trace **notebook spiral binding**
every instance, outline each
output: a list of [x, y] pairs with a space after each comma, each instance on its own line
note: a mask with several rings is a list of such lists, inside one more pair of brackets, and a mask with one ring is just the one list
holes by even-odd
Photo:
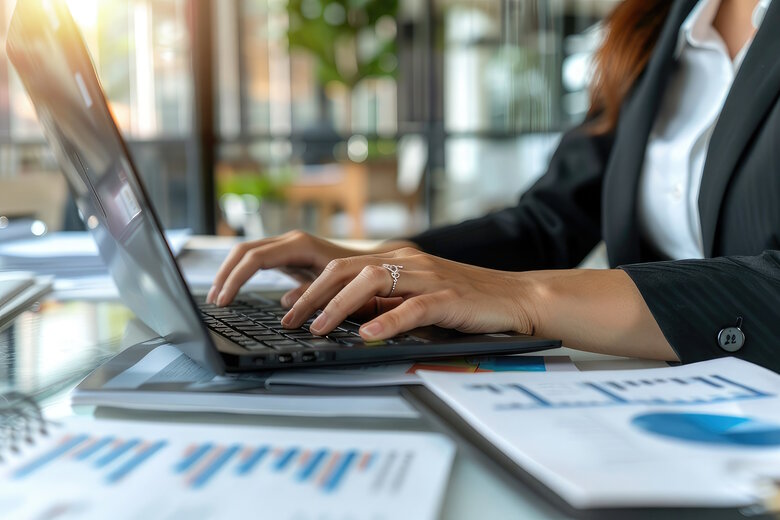
[[49, 436], [49, 421], [45, 420], [37, 403], [30, 397], [18, 392], [0, 393], [0, 465], [11, 455], [20, 452], [25, 445], [34, 445], [38, 436]]

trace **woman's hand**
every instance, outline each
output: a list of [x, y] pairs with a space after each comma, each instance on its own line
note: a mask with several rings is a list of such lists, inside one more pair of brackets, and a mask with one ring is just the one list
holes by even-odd
[[[319, 308], [324, 310], [309, 328], [317, 335], [326, 335], [348, 317], [372, 302], [377, 311], [392, 307], [361, 327], [360, 335], [368, 340], [386, 339], [421, 326], [434, 325], [470, 333], [516, 331], [532, 334], [534, 330], [533, 308], [528, 301], [529, 287], [521, 274], [491, 270], [462, 264], [432, 256], [412, 248], [404, 248], [387, 253], [335, 259], [327, 263], [322, 273], [300, 296], [282, 321], [284, 327], [293, 328], [301, 327]], [[391, 295], [393, 280], [391, 273], [383, 264], [402, 266], [396, 286]]]
[[[214, 303], [220, 306], [226, 305], [232, 301], [243, 284], [247, 281], [260, 269], [265, 269], [291, 267], [307, 269], [316, 277], [330, 261], [337, 258], [356, 256], [362, 252], [339, 246], [331, 242], [300, 231], [293, 231], [277, 237], [246, 242], [236, 245], [221, 266], [206, 299], [207, 303]], [[289, 306], [308, 288], [309, 283], [304, 283], [299, 287], [292, 290], [282, 298], [282, 303]], [[396, 247], [391, 242], [373, 251], [378, 252]]]

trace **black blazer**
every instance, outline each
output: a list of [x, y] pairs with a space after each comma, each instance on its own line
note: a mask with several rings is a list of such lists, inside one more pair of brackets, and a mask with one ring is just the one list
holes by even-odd
[[611, 266], [623, 268], [633, 279], [670, 344], [684, 363], [728, 355], [717, 342], [718, 332], [743, 318], [744, 347], [734, 355], [780, 371], [780, 139], [780, 1], [772, 2], [736, 77], [710, 142], [699, 198], [705, 260], [664, 261], [642, 243], [637, 221], [637, 188], [648, 137], [667, 83], [676, 65], [674, 54], [680, 26], [697, 0], [679, 0], [674, 3], [650, 61], [624, 103], [616, 130], [609, 135], [593, 136], [582, 125], [564, 135], [545, 175], [521, 198], [517, 206], [456, 225], [432, 230], [410, 239], [424, 250], [446, 258], [497, 269], [521, 270], [575, 267], [602, 238], [606, 243]]

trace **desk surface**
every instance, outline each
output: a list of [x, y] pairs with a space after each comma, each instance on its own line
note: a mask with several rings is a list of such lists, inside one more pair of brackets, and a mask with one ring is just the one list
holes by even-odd
[[[238, 415], [210, 413], [168, 413], [134, 412], [83, 407], [71, 408], [67, 392], [91, 370], [137, 339], [125, 335], [126, 328], [132, 319], [132, 313], [118, 303], [96, 302], [61, 302], [50, 300], [42, 303], [39, 309], [22, 314], [13, 324], [0, 332], [0, 391], [10, 387], [36, 395], [43, 401], [45, 412], [54, 418], [74, 414], [104, 417], [193, 422], [308, 427], [326, 426], [353, 429], [433, 430], [433, 426], [424, 419], [344, 419], [340, 420]], [[453, 519], [491, 518], [508, 519], [559, 518], [560, 514], [516, 481], [508, 477], [467, 449], [459, 449], [442, 512], [442, 518]], [[658, 363], [584, 353], [563, 348], [549, 353], [569, 355], [581, 370], [620, 368], [644, 368], [664, 365]]]
[[[212, 413], [169, 413], [135, 412], [70, 406], [68, 391], [92, 370], [125, 347], [139, 341], [137, 328], [129, 327], [133, 314], [119, 302], [66, 302], [49, 299], [36, 308], [20, 315], [12, 324], [0, 331], [0, 392], [11, 388], [34, 395], [43, 403], [45, 413], [54, 418], [73, 414], [146, 420], [278, 426], [317, 427], [324, 426], [351, 429], [434, 430], [435, 426], [425, 419], [326, 419], [236, 415]], [[510, 519], [561, 518], [561, 514], [515, 480], [510, 478], [469, 449], [460, 445], [442, 511], [442, 519], [471, 519], [475, 518]], [[580, 370], [658, 367], [665, 363], [628, 359], [581, 352], [563, 348], [545, 354], [570, 356]], [[213, 241], [201, 239], [192, 244], [193, 249], [212, 247]]]

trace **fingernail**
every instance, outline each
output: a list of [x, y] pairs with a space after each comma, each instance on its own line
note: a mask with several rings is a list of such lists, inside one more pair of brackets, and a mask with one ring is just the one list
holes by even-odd
[[327, 326], [328, 318], [325, 312], [322, 312], [314, 321], [309, 328], [315, 331], [319, 331]]
[[228, 302], [227, 296], [224, 292], [221, 292], [217, 298], [216, 305], [220, 307], [225, 306]]
[[290, 309], [286, 315], [283, 318], [281, 322], [283, 326], [287, 327], [293, 323], [296, 317], [295, 309]]
[[281, 304], [285, 307], [290, 307], [291, 303], [291, 299], [290, 295], [287, 295], [287, 294], [283, 296], [281, 300]]
[[383, 328], [382, 323], [375, 321], [365, 325], [365, 326], [360, 329], [361, 335], [367, 336], [371, 338], [376, 337], [382, 332]]
[[212, 286], [209, 291], [206, 298], [206, 302], [210, 304], [213, 303], [217, 292], [217, 288], [216, 286]]

